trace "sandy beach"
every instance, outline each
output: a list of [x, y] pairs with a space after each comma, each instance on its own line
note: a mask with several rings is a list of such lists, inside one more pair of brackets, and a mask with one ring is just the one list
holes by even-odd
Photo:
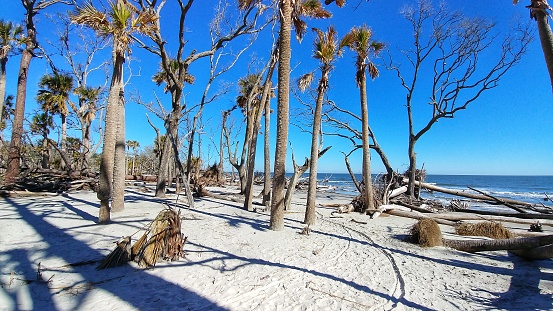
[[[0, 310], [490, 310], [553, 310], [553, 260], [527, 261], [503, 251], [469, 254], [443, 247], [425, 248], [403, 241], [416, 220], [385, 215], [373, 220], [357, 213], [333, 215], [334, 208], [318, 207], [316, 224], [308, 235], [302, 234], [305, 199], [305, 192], [297, 192], [291, 210], [286, 212], [284, 231], [268, 231], [269, 211], [247, 212], [237, 203], [207, 198], [196, 199], [194, 210], [186, 207], [182, 197], [177, 205], [175, 194], [161, 200], [153, 197], [153, 192], [143, 193], [136, 188], [126, 189], [126, 211], [112, 214], [112, 223], [104, 226], [96, 225], [99, 203], [94, 192], [81, 192], [35, 197], [9, 197], [0, 199], [0, 267], [1, 273]], [[97, 271], [98, 262], [113, 250], [118, 239], [132, 234], [133, 243], [167, 203], [178, 208], [181, 214], [186, 256], [178, 261], [158, 263], [154, 268], [144, 269], [132, 262], [125, 266]], [[318, 203], [347, 203], [350, 198], [334, 194], [320, 193]], [[209, 188], [215, 192], [237, 192], [235, 188]], [[452, 229], [441, 227], [445, 234]]]

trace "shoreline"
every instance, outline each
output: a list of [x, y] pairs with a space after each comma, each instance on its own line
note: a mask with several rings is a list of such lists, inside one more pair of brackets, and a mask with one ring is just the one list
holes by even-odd
[[[1, 268], [0, 310], [26, 309], [87, 310], [155, 310], [159, 309], [222, 310], [457, 310], [491, 309], [506, 310], [522, 306], [542, 310], [551, 309], [553, 294], [553, 260], [527, 261], [503, 251], [469, 254], [442, 247], [424, 248], [403, 241], [415, 220], [385, 215], [373, 220], [367, 216], [356, 213], [333, 215], [334, 208], [317, 207], [317, 220], [309, 235], [299, 234], [305, 226], [302, 222], [306, 194], [296, 190], [291, 210], [285, 213], [285, 229], [277, 232], [268, 230], [269, 212], [247, 212], [237, 203], [209, 198], [195, 198], [196, 209], [190, 209], [179, 203], [183, 234], [189, 238], [184, 246], [186, 256], [178, 261], [158, 263], [154, 268], [142, 269], [132, 262], [125, 266], [98, 271], [95, 264], [67, 265], [103, 259], [113, 249], [118, 238], [134, 234], [134, 243], [141, 231], [164, 207], [164, 203], [175, 205], [176, 195], [169, 195], [163, 200], [154, 198], [152, 193], [141, 193], [138, 187], [128, 187], [125, 198], [126, 210], [112, 215], [112, 224], [104, 226], [95, 225], [99, 203], [94, 192], [85, 191], [47, 197], [4, 198], [0, 200], [0, 261], [4, 263]], [[348, 203], [351, 198], [332, 193], [318, 193], [317, 204]], [[451, 228], [441, 226], [444, 235], [451, 234]], [[228, 186], [212, 190], [228, 191], [233, 188]]]

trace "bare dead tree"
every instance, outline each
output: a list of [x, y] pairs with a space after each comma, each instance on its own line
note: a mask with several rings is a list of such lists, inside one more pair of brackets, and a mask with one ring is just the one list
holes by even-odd
[[[151, 37], [154, 44], [153, 46], [141, 42], [142, 47], [160, 58], [162, 71], [159, 76], [160, 83], [165, 83], [166, 92], [170, 92], [171, 96], [172, 109], [165, 125], [169, 141], [164, 147], [165, 154], [171, 147], [175, 153], [175, 160], [179, 162], [179, 149], [177, 145], [179, 119], [183, 117], [184, 106], [183, 101], [183, 90], [186, 83], [191, 83], [194, 79], [189, 70], [190, 65], [203, 58], [210, 56], [233, 40], [243, 35], [255, 34], [259, 31], [257, 22], [262, 12], [255, 7], [242, 11], [237, 19], [237, 23], [228, 27], [218, 29], [219, 36], [208, 49], [199, 52], [194, 49], [186, 57], [185, 50], [187, 42], [184, 37], [185, 31], [185, 21], [195, 0], [177, 0], [180, 10], [177, 39], [178, 45], [175, 58], [171, 58], [166, 43], [168, 39], [161, 34], [161, 26], [158, 19], [157, 29]], [[160, 17], [161, 11], [166, 4], [166, 0], [138, 0], [141, 10], [152, 12]], [[189, 206], [192, 207], [194, 202], [187, 181], [184, 186], [186, 187]], [[188, 174], [181, 165], [177, 165], [181, 174]], [[156, 196], [163, 196], [164, 191], [156, 191]], [[157, 188], [165, 185], [158, 184]], [[188, 176], [183, 179], [188, 180]]]
[[[467, 108], [471, 103], [476, 102], [483, 93], [497, 87], [500, 80], [523, 56], [532, 37], [529, 28], [519, 27], [506, 34], [501, 44], [495, 41], [500, 36], [494, 33], [495, 24], [482, 18], [469, 18], [458, 12], [451, 12], [444, 3], [435, 8], [429, 0], [421, 0], [415, 6], [403, 8], [402, 13], [413, 29], [413, 47], [401, 51], [406, 69], [390, 60], [388, 67], [395, 71], [406, 93], [406, 107], [409, 124], [409, 194], [414, 197], [416, 162], [415, 144], [440, 119], [453, 118], [456, 113]], [[430, 107], [427, 111], [429, 116], [420, 129], [415, 131], [413, 110]]]
[[[323, 113], [323, 121], [338, 130], [335, 132], [328, 131], [324, 134], [331, 136], [337, 136], [349, 140], [353, 149], [348, 152], [348, 156], [345, 157], [346, 160], [355, 151], [362, 148], [361, 139], [362, 141], [362, 134], [360, 129], [361, 117], [350, 111], [342, 108], [333, 101], [328, 101], [328, 105], [330, 109]], [[394, 170], [385, 153], [378, 142], [374, 133], [374, 132], [369, 124], [368, 130], [371, 141], [370, 148], [376, 151], [380, 158], [384, 166], [389, 177], [393, 176]], [[358, 126], [354, 125], [358, 122]]]
[[[235, 53], [226, 52], [224, 47], [220, 49], [215, 53], [209, 56], [210, 64], [210, 75], [203, 92], [199, 107], [193, 119], [189, 139], [187, 169], [190, 173], [191, 167], [195, 134], [197, 130], [196, 128], [205, 106], [213, 102], [218, 98], [229, 92], [228, 85], [222, 90], [213, 95], [209, 96], [209, 91], [213, 83], [216, 79], [232, 69], [245, 51], [249, 49], [256, 39], [258, 33], [253, 33], [249, 39], [248, 43]], [[223, 34], [221, 33], [222, 25], [228, 22], [227, 20], [226, 13], [227, 7], [223, 6], [222, 3], [219, 3], [216, 15], [211, 24], [210, 25], [210, 36], [212, 45], [216, 44], [216, 42]], [[222, 66], [219, 65], [223, 57], [228, 59], [226, 64]]]

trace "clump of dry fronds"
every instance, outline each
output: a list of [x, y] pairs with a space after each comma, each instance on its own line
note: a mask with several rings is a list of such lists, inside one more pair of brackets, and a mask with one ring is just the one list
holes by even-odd
[[138, 241], [132, 246], [132, 255], [135, 261], [142, 267], [154, 266], [159, 260], [176, 260], [184, 256], [183, 250], [186, 239], [181, 232], [180, 210], [177, 214], [172, 208], [167, 208], [160, 212], [151, 224], [150, 227]]
[[501, 223], [495, 222], [486, 221], [473, 224], [469, 223], [464, 223], [460, 225], [456, 226], [455, 230], [457, 235], [470, 236], [482, 236], [491, 238], [496, 239], [506, 239], [514, 237], [513, 233], [504, 227]]
[[131, 260], [131, 248], [130, 246], [131, 242], [131, 238], [132, 237], [128, 236], [119, 241], [114, 251], [113, 251], [107, 256], [102, 261], [96, 269], [99, 270], [120, 266], [127, 263]]
[[418, 221], [411, 229], [410, 234], [410, 241], [418, 244], [423, 247], [428, 247], [439, 246], [443, 245], [443, 240], [441, 231], [436, 221], [432, 219], [427, 218], [423, 218]]

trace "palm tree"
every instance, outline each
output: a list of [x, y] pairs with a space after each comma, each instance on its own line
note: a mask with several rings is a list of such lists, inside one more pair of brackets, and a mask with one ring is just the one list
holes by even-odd
[[[553, 33], [550, 25], [548, 21], [548, 17], [552, 9], [548, 4], [547, 0], [531, 0], [531, 4], [526, 7], [530, 9], [530, 15], [532, 19], [536, 20], [538, 26], [538, 30], [541, 44], [549, 74], [551, 83], [553, 89]], [[514, 0], [514, 4], [516, 4], [520, 1]]]
[[23, 29], [20, 25], [14, 25], [10, 22], [5, 22], [4, 20], [0, 20], [0, 116], [2, 116], [4, 107], [4, 103], [6, 87], [6, 66], [8, 59], [10, 53], [15, 46], [21, 43], [22, 39]]
[[[302, 1], [284, 0], [279, 0], [278, 3], [279, 8], [280, 24], [278, 44], [279, 51], [278, 62], [278, 87], [277, 110], [277, 127], [273, 177], [273, 184], [271, 206], [270, 228], [273, 230], [282, 230], [284, 226], [284, 211], [285, 165], [287, 152], [288, 136], [289, 114], [290, 71], [291, 51], [291, 33], [292, 27], [294, 27], [297, 39], [301, 41], [308, 25], [300, 18], [303, 16], [315, 18], [327, 18], [332, 17], [330, 13], [322, 8], [322, 3], [318, 0], [306, 0]], [[239, 0], [240, 6], [245, 7], [254, 5], [258, 1], [252, 0]]]
[[[340, 47], [337, 41], [337, 33], [334, 27], [330, 26], [326, 33], [314, 28], [317, 35], [314, 41], [314, 46], [313, 57], [320, 61], [320, 66], [321, 76], [319, 81], [313, 121], [313, 125], [311, 147], [311, 152], [309, 164], [309, 181], [306, 211], [304, 222], [308, 225], [314, 225], [316, 217], [315, 208], [317, 185], [317, 168], [320, 149], [319, 142], [321, 130], [321, 122], [323, 101], [328, 87], [330, 73], [333, 67], [332, 64], [341, 53]], [[313, 79], [314, 74], [313, 72], [301, 77], [299, 85], [300, 88], [303, 92]]]
[[384, 47], [384, 44], [372, 40], [372, 31], [365, 24], [362, 27], [354, 28], [343, 38], [340, 45], [348, 47], [357, 54], [356, 63], [356, 83], [360, 90], [361, 115], [362, 125], [363, 167], [362, 171], [363, 175], [364, 193], [366, 206], [369, 210], [374, 208], [374, 202], [371, 172], [370, 142], [369, 125], [368, 106], [366, 88], [366, 73], [368, 72], [371, 78], [374, 79], [380, 74], [377, 68], [370, 60], [370, 56], [378, 54]]
[[[37, 102], [41, 104], [43, 110], [51, 112], [55, 114], [60, 114], [62, 130], [61, 141], [61, 148], [62, 152], [66, 152], [67, 117], [69, 113], [68, 107], [69, 95], [73, 88], [73, 79], [70, 75], [57, 73], [50, 75], [45, 75], [40, 79], [39, 84], [40, 89], [36, 98]], [[65, 163], [67, 168], [71, 169], [71, 163]]]
[[247, 174], [247, 168], [246, 161], [248, 149], [251, 147], [251, 142], [254, 135], [256, 135], [255, 131], [257, 127], [256, 121], [258, 116], [261, 112], [261, 103], [262, 87], [260, 84], [262, 78], [262, 74], [258, 73], [253, 74], [249, 74], [239, 79], [238, 84], [239, 88], [239, 94], [236, 99], [237, 105], [241, 110], [244, 115], [246, 123], [246, 128], [240, 161], [229, 154], [229, 162], [237, 169], [239, 176], [241, 193], [244, 194], [246, 190]]
[[124, 98], [123, 71], [123, 64], [125, 60], [125, 53], [129, 52], [134, 34], [152, 34], [155, 28], [156, 15], [150, 12], [140, 12], [131, 4], [124, 0], [118, 0], [109, 4], [111, 9], [108, 13], [99, 11], [90, 3], [76, 9], [71, 18], [72, 22], [90, 27], [103, 37], [111, 37], [113, 41], [112, 57], [113, 61], [113, 70], [107, 104], [106, 119], [104, 134], [104, 140], [100, 170], [100, 180], [97, 195], [100, 202], [99, 223], [104, 224], [109, 222], [110, 214], [109, 199], [113, 196], [112, 210], [116, 212], [124, 209], [125, 148], [124, 129]]
[[42, 159], [42, 163], [41, 165], [43, 169], [47, 169], [49, 166], [49, 150], [48, 137], [50, 130], [54, 125], [52, 116], [47, 112], [49, 111], [45, 111], [41, 113], [34, 116], [32, 120], [31, 127], [32, 132], [36, 133], [42, 136], [42, 145], [41, 149]]
[[59, 3], [70, 4], [72, 1], [56, 0], [20, 0], [25, 10], [25, 23], [26, 35], [23, 42], [26, 45], [22, 52], [17, 82], [16, 102], [12, 127], [12, 133], [6, 171], [4, 177], [4, 184], [11, 184], [19, 177], [21, 157], [21, 142], [23, 134], [23, 125], [25, 109], [27, 80], [29, 75], [29, 70], [31, 61], [35, 54], [35, 50], [38, 46], [36, 35], [36, 28], [34, 22], [34, 16], [38, 14], [44, 9], [54, 4]]

